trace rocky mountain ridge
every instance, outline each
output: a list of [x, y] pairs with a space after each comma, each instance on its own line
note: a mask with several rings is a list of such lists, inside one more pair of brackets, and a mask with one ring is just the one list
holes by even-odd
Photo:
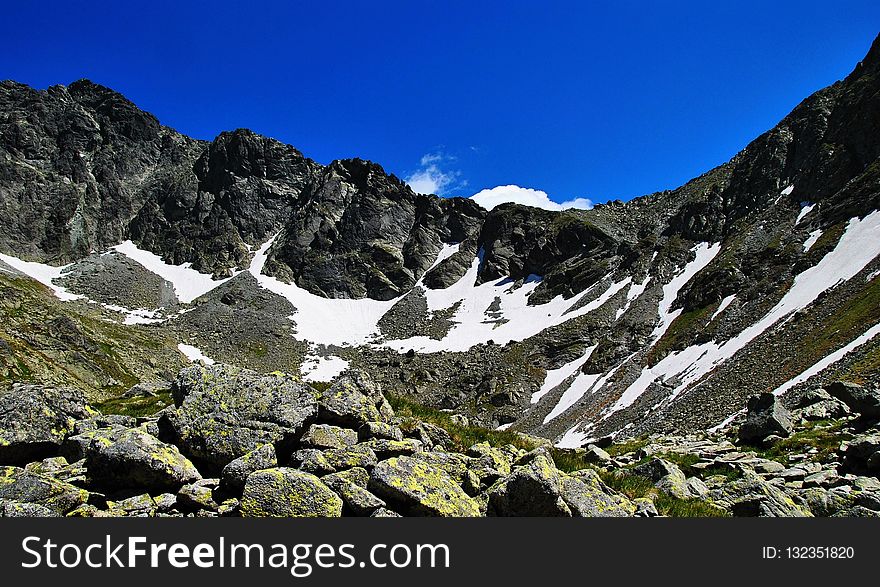
[[[309, 381], [330, 381], [349, 367], [370, 373], [383, 388], [461, 414], [492, 428], [501, 426], [545, 437], [564, 447], [582, 446], [600, 437], [692, 432], [719, 425], [741, 411], [754, 391], [788, 393], [842, 378], [876, 386], [880, 380], [880, 211], [880, 41], [876, 40], [865, 58], [846, 79], [815, 93], [727, 163], [677, 189], [579, 211], [552, 212], [508, 204], [486, 212], [469, 199], [420, 195], [376, 164], [355, 159], [320, 165], [290, 146], [245, 130], [223, 133], [210, 143], [182, 136], [113, 91], [84, 80], [39, 91], [14, 82], [0, 82], [0, 276], [15, 290], [27, 276], [47, 285], [60, 302], [31, 289], [17, 295], [60, 305], [80, 333], [83, 320], [114, 320], [173, 354], [175, 340], [188, 358], [204, 357], [265, 371], [301, 371]], [[26, 366], [30, 349], [76, 345], [53, 335], [34, 338], [27, 320], [4, 307], [5, 366], [2, 379], [74, 384], [103, 399], [120, 394], [135, 380], [99, 382], [59, 363], [37, 376]], [[166, 380], [181, 360], [161, 357], [129, 371], [136, 380]]]

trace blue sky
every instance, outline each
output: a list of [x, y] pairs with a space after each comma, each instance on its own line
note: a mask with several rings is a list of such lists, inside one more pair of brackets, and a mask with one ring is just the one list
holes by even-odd
[[5, 6], [0, 75], [41, 88], [86, 77], [120, 91], [166, 124], [194, 137], [209, 139], [225, 129], [246, 127], [292, 144], [319, 162], [357, 156], [373, 160], [417, 186], [436, 186], [446, 195], [469, 195], [494, 186], [513, 184], [543, 191], [518, 194], [541, 199], [545, 191], [555, 201], [623, 199], [676, 186], [726, 160], [775, 123], [808, 94], [845, 76], [865, 53], [880, 29], [880, 3], [875, 1], [595, 2], [384, 1], [356, 2], [154, 2], [16, 2]]

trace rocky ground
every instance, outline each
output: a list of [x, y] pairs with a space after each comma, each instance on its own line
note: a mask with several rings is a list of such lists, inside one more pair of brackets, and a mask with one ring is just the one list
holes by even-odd
[[561, 450], [538, 438], [471, 426], [464, 415], [430, 409], [399, 397], [385, 396], [375, 381], [355, 371], [317, 388], [281, 372], [266, 374], [224, 365], [186, 367], [168, 386], [137, 386], [101, 413], [75, 388], [17, 384], [0, 392], [0, 512], [5, 516], [374, 516], [880, 516], [880, 390], [840, 382], [799, 394], [789, 411], [772, 393], [753, 396], [746, 414], [719, 431], [681, 436], [658, 435], [617, 443], [606, 437], [583, 449]]

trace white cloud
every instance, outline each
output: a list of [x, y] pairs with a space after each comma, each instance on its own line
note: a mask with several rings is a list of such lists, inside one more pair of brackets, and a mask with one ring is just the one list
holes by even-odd
[[460, 171], [444, 171], [440, 166], [455, 159], [439, 152], [424, 155], [421, 159], [420, 168], [405, 178], [406, 183], [417, 193], [444, 195], [453, 189], [457, 189], [465, 186], [467, 181], [459, 181]]
[[483, 190], [470, 197], [484, 208], [490, 210], [499, 205], [510, 202], [554, 211], [558, 211], [570, 208], [583, 209], [592, 209], [593, 202], [586, 198], [577, 198], [558, 203], [551, 200], [546, 192], [539, 190], [512, 185], [506, 185]]

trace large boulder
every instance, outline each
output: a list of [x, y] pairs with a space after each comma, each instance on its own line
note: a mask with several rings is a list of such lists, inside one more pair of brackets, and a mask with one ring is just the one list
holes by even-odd
[[872, 474], [877, 475], [880, 471], [880, 434], [868, 434], [857, 436], [850, 441], [844, 453], [843, 466], [845, 471], [861, 474]]
[[400, 511], [415, 515], [458, 517], [475, 517], [480, 515], [480, 508], [444, 470], [412, 457], [401, 456], [378, 463], [371, 473], [369, 484], [370, 491], [390, 502], [398, 504]]
[[769, 483], [753, 472], [745, 471], [742, 478], [730, 482], [710, 491], [707, 497], [716, 505], [730, 512], [735, 516], [756, 517], [813, 517], [809, 509], [798, 504], [784, 490]]
[[635, 515], [638, 506], [625, 497], [616, 493], [602, 482], [597, 472], [591, 469], [585, 469], [570, 475], [563, 475], [562, 490], [562, 496], [574, 516], [581, 517], [627, 517]]
[[249, 475], [258, 470], [274, 468], [278, 466], [276, 453], [273, 444], [265, 444], [252, 451], [230, 462], [222, 469], [221, 480], [223, 487], [238, 492], [242, 491]]
[[738, 436], [740, 440], [746, 443], [761, 443], [768, 437], [772, 435], [783, 437], [789, 436], [793, 430], [793, 424], [790, 412], [785, 408], [774, 394], [768, 392], [751, 396], [748, 401], [746, 419], [739, 429]]
[[573, 513], [564, 498], [563, 476], [556, 468], [552, 460], [543, 454], [539, 454], [525, 464], [518, 466], [507, 476], [497, 481], [488, 491], [488, 499], [487, 516], [529, 516], [570, 517]]
[[849, 408], [867, 418], [872, 419], [880, 419], [880, 389], [864, 387], [850, 382], [839, 381], [831, 384], [826, 387], [826, 391], [832, 396], [844, 402]]
[[343, 504], [342, 499], [322, 482], [318, 477], [306, 472], [288, 468], [272, 468], [252, 473], [247, 479], [241, 501], [241, 514], [246, 517], [341, 517]]
[[89, 409], [84, 395], [79, 390], [68, 387], [53, 387], [25, 384], [15, 384], [10, 388], [0, 389], [0, 464], [22, 464], [55, 454], [67, 435], [73, 431], [76, 421], [90, 416], [93, 412]]
[[382, 500], [365, 489], [358, 481], [343, 473], [336, 473], [323, 477], [321, 480], [342, 499], [346, 511], [356, 516], [369, 516], [378, 509], [383, 507], [387, 504]]
[[338, 425], [357, 429], [369, 422], [390, 422], [393, 415], [393, 410], [384, 397], [378, 387], [366, 374], [359, 372], [354, 372], [337, 379], [329, 389], [319, 394], [318, 400], [319, 414], [322, 421], [331, 422]]
[[665, 459], [655, 458], [651, 460], [635, 467], [631, 471], [633, 474], [647, 478], [660, 490], [674, 497], [681, 499], [688, 499], [694, 496], [689, 489], [687, 478], [679, 467]]
[[42, 505], [4, 499], [0, 499], [0, 517], [8, 518], [19, 517], [25, 518], [46, 517], [58, 517], [56, 513]]
[[280, 449], [292, 444], [317, 413], [318, 407], [315, 390], [302, 384], [291, 376], [276, 373], [264, 375], [249, 370], [223, 365], [194, 366], [181, 371], [173, 385], [174, 398], [178, 408], [164, 413], [163, 422], [171, 431], [177, 445], [189, 456], [220, 467], [270, 442]]
[[[0, 500], [36, 505], [46, 509], [55, 515], [62, 516], [74, 509], [86, 503], [89, 497], [89, 493], [82, 489], [61, 481], [16, 467], [0, 467]], [[42, 513], [42, 509], [25, 508]]]
[[191, 462], [174, 446], [163, 442], [142, 430], [112, 427], [89, 432], [71, 439], [83, 446], [86, 467], [92, 480], [101, 485], [113, 488], [139, 488], [159, 490], [176, 489], [187, 483], [201, 479], [199, 472]]

